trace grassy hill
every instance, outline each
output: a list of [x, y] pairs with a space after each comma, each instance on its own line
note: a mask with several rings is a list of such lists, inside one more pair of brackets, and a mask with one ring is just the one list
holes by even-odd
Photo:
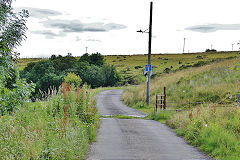
[[[196, 67], [214, 62], [215, 61], [220, 61], [226, 59], [230, 59], [239, 56], [239, 52], [236, 51], [232, 52], [206, 52], [200, 53], [178, 54], [153, 54], [151, 60], [152, 58], [153, 73], [152, 78], [160, 76], [163, 73], [175, 72], [176, 71], [191, 67]], [[144, 68], [147, 63], [147, 55], [114, 55], [112, 56], [104, 56], [106, 63], [114, 65], [121, 74], [123, 79], [124, 83], [129, 84], [139, 84], [145, 81], [146, 78], [143, 75]], [[31, 59], [20, 59], [17, 61], [21, 71], [28, 63], [33, 62], [41, 61], [46, 59], [33, 58]]]
[[[235, 58], [228, 58], [226, 53], [224, 60], [215, 60], [208, 64], [198, 67], [191, 67], [171, 73], [165, 73], [151, 81], [151, 85], [150, 90], [151, 94], [150, 105], [145, 105], [146, 88], [146, 84], [142, 83], [141, 85], [129, 88], [124, 94], [123, 97], [125, 104], [142, 111], [148, 114], [150, 119], [158, 120], [167, 124], [173, 128], [177, 134], [183, 137], [191, 144], [200, 148], [204, 152], [216, 159], [227, 160], [240, 160], [240, 109], [236, 102], [236, 94], [240, 92], [240, 60], [239, 56]], [[184, 102], [182, 105], [189, 109], [189, 102], [191, 102], [190, 106], [190, 110], [180, 112], [164, 110], [154, 114], [153, 112], [155, 103], [155, 95], [163, 92], [163, 88], [165, 85], [167, 89], [167, 102]], [[206, 103], [200, 105], [196, 103], [198, 102]], [[205, 102], [214, 102], [209, 104]], [[223, 106], [218, 108], [219, 105]]]

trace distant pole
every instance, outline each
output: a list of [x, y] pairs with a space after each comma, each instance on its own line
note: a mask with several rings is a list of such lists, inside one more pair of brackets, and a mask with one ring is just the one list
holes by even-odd
[[185, 51], [185, 42], [186, 38], [184, 38], [183, 49], [183, 54]]
[[[153, 2], [150, 2], [150, 15], [149, 30], [149, 39], [148, 54], [148, 65], [151, 65], [151, 49], [152, 33], [152, 14], [153, 6]], [[147, 79], [146, 94], [146, 104], [149, 104], [150, 102], [150, 70], [147, 74]]]
[[211, 51], [213, 47], [213, 46], [211, 43]]
[[233, 50], [234, 44], [232, 44], [232, 52]]
[[88, 47], [86, 47], [86, 53], [88, 53]]

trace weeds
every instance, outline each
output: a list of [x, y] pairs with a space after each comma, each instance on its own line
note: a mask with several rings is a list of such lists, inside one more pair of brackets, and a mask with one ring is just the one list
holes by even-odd
[[92, 98], [87, 86], [84, 86], [76, 89], [64, 83], [63, 83], [59, 92], [55, 92], [44, 101], [37, 101], [34, 103], [26, 103], [11, 115], [5, 115], [0, 118], [0, 159], [83, 159], [87, 150], [88, 144], [94, 141], [96, 136], [96, 130], [98, 127], [98, 117], [96, 108], [94, 107], [95, 103]]
[[[211, 106], [202, 108], [200, 113], [198, 107], [192, 111], [188, 112], [184, 112], [175, 114], [167, 121], [167, 124], [175, 129], [178, 135], [182, 136], [190, 143], [195, 146], [199, 146], [201, 150], [207, 153], [211, 156], [217, 159], [236, 160], [240, 159], [240, 139], [239, 134], [240, 129], [239, 108], [231, 107], [233, 108], [224, 108], [215, 110], [215, 106]], [[191, 114], [193, 116], [187, 116]]]

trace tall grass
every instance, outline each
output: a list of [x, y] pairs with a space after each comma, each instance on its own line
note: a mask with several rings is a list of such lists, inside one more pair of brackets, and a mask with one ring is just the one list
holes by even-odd
[[88, 144], [95, 140], [96, 134], [96, 129], [98, 126], [98, 119], [96, 107], [94, 107], [95, 103], [92, 98], [92, 96], [87, 86], [76, 89], [64, 83], [63, 84], [59, 92], [54, 92], [44, 101], [38, 101], [34, 103], [26, 103], [17, 111], [10, 115], [6, 115], [0, 118], [0, 159], [83, 159], [87, 150]]
[[[236, 67], [239, 61], [239, 57], [238, 59], [228, 60], [196, 68], [192, 68], [184, 70], [174, 73], [166, 74], [152, 81], [151, 82], [151, 91], [150, 89], [151, 97], [150, 101], [153, 106], [155, 103], [155, 94], [159, 94], [163, 92], [163, 87], [166, 86], [167, 90], [167, 101], [182, 102], [188, 103], [189, 101], [193, 103], [200, 102], [205, 102], [228, 103], [233, 103], [236, 99], [236, 94], [240, 92], [240, 71]], [[135, 106], [139, 103], [144, 103], [145, 99], [146, 88], [145, 83], [139, 86], [128, 90], [124, 93], [123, 98], [125, 103], [131, 106]]]
[[233, 106], [229, 108], [217, 109], [213, 106], [208, 107], [200, 107], [189, 112], [184, 112], [173, 115], [167, 122], [167, 124], [174, 128], [179, 136], [183, 136], [187, 141], [193, 145], [197, 146], [203, 151], [207, 153], [211, 156], [217, 159], [228, 160], [240, 160], [240, 118], [240, 109]]
[[[196, 68], [191, 68], [174, 73], [166, 74], [151, 82], [151, 96], [150, 105], [148, 106], [144, 104], [145, 100], [145, 83], [137, 87], [128, 89], [124, 94], [123, 97], [124, 102], [128, 105], [144, 111], [148, 113], [150, 118], [161, 122], [165, 121], [170, 126], [176, 130], [177, 134], [184, 137], [191, 144], [199, 147], [204, 152], [217, 159], [228, 160], [240, 160], [240, 112], [239, 107], [236, 106], [236, 94], [240, 92], [240, 75], [239, 58], [228, 60]], [[188, 112], [176, 112], [162, 111], [156, 114], [152, 114], [155, 101], [155, 94], [162, 93], [164, 85], [167, 87], [167, 101], [182, 102], [192, 102], [192, 110]], [[196, 106], [198, 102], [214, 102], [214, 104], [210, 106]], [[222, 108], [215, 108], [220, 103], [228, 107]]]

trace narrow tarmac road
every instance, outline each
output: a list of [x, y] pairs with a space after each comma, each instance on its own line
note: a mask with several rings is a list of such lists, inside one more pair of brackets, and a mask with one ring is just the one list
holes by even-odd
[[[89, 151], [86, 158], [89, 160], [152, 160], [208, 160], [212, 159], [197, 150], [197, 149], [187, 144], [186, 141], [179, 137], [169, 128], [165, 125], [155, 121], [150, 120], [138, 119], [123, 119], [105, 118], [100, 119], [100, 127], [97, 138], [97, 141], [90, 146]], [[145, 115], [138, 111], [128, 107], [121, 102], [121, 97], [124, 90], [110, 90], [101, 92], [96, 96], [97, 100], [97, 105], [100, 115], [108, 116], [111, 115], [127, 115], [137, 117], [144, 117]]]

